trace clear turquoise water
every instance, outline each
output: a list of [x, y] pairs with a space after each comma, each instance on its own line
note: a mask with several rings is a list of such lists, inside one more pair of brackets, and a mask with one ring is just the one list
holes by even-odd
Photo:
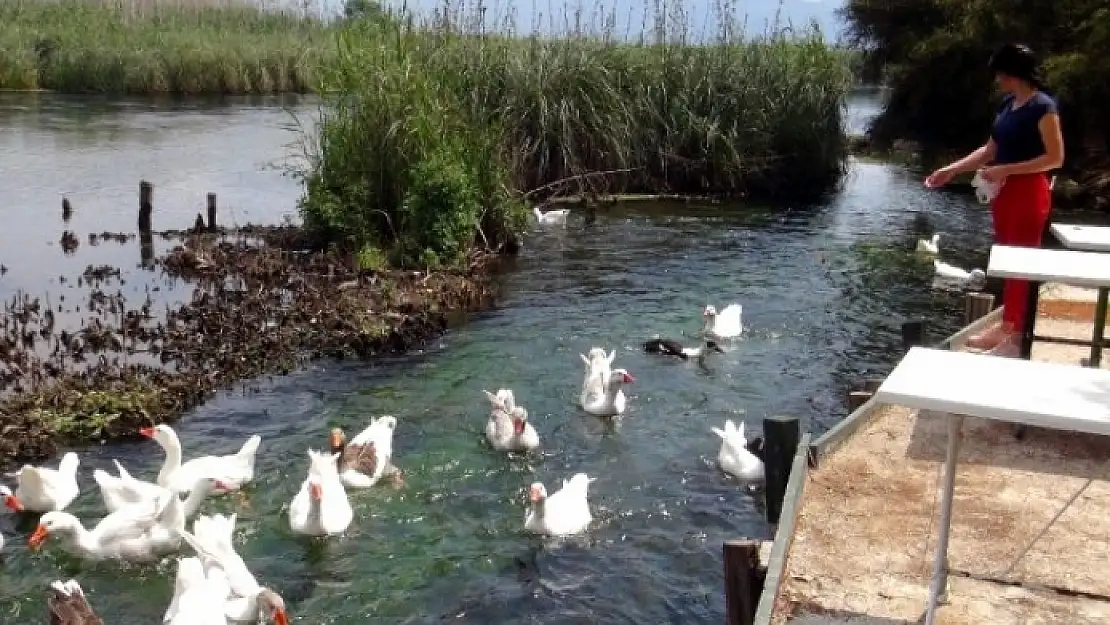
[[[967, 266], [985, 264], [990, 224], [985, 211], [964, 195], [923, 191], [919, 173], [880, 163], [855, 161], [842, 189], [821, 204], [774, 209], [627, 204], [604, 212], [593, 226], [529, 234], [523, 253], [503, 278], [504, 295], [496, 309], [472, 318], [421, 353], [376, 363], [322, 362], [286, 377], [260, 380], [220, 396], [187, 416], [178, 426], [187, 454], [233, 452], [250, 433], [263, 436], [256, 481], [242, 497], [206, 503], [206, 510], [239, 512], [238, 547], [258, 578], [284, 595], [296, 622], [311, 625], [383, 623], [721, 623], [723, 616], [721, 542], [736, 537], [770, 538], [760, 502], [714, 469], [718, 440], [708, 429], [727, 418], [744, 420], [754, 434], [771, 414], [797, 415], [807, 431], [823, 432], [845, 414], [841, 401], [849, 378], [887, 369], [897, 357], [899, 322], [925, 316], [936, 340], [957, 328], [962, 302], [958, 295], [929, 290], [931, 268], [912, 261], [919, 218], [945, 233], [945, 259]], [[0, 190], [7, 227], [0, 230], [0, 261], [12, 270], [0, 280], [0, 298], [20, 288], [66, 294], [56, 276], [78, 274], [87, 264], [118, 263], [126, 269], [121, 290], [138, 298], [152, 281], [166, 291], [175, 286], [138, 269], [134, 245], [86, 245], [87, 232], [133, 229], [137, 179], [156, 182], [156, 227], [187, 227], [210, 189], [219, 193], [228, 221], [277, 221], [293, 210], [299, 186], [269, 166], [285, 155], [287, 115], [268, 101], [168, 107], [137, 103], [1, 96], [0, 101]], [[158, 623], [172, 592], [174, 563], [139, 568], [77, 562], [50, 548], [31, 555], [24, 545], [34, 520], [0, 519], [8, 545], [0, 556], [0, 621], [13, 625], [44, 622], [44, 589], [52, 579], [76, 576], [107, 623], [121, 625]], [[282, 512], [303, 479], [309, 447], [323, 447], [331, 424], [357, 429], [380, 413], [398, 416], [394, 458], [408, 480], [400, 492], [382, 488], [353, 496], [357, 517], [348, 535], [324, 543], [291, 536]], [[522, 533], [526, 485], [537, 480], [553, 485], [579, 470], [599, 479], [590, 487], [597, 525], [584, 537], [558, 543]], [[705, 368], [644, 356], [638, 345], [655, 333], [686, 337], [697, 330], [703, 305], [743, 302], [748, 329], [742, 342]], [[594, 345], [618, 350], [617, 363], [635, 375], [628, 415], [611, 427], [574, 409], [582, 368], [578, 355]], [[528, 460], [492, 453], [481, 440], [488, 406], [480, 390], [512, 387], [542, 436], [543, 452]], [[90, 472], [117, 457], [137, 475], [153, 476], [163, 457], [150, 442], [81, 449], [83, 494], [71, 510], [91, 524], [103, 514]], [[77, 211], [69, 227], [83, 242], [76, 255], [64, 257], [58, 246], [61, 193], [71, 196]]]

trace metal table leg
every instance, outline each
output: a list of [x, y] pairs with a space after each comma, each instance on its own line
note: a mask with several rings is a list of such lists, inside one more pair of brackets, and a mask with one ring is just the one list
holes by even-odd
[[1105, 323], [1108, 305], [1108, 299], [1110, 299], [1110, 289], [1100, 288], [1098, 291], [1098, 297], [1095, 310], [1095, 318], [1093, 324], [1093, 338], [1090, 355], [1087, 366], [1096, 368], [1100, 367], [1102, 346], [1104, 338], [1105, 328]]
[[963, 415], [947, 415], [947, 436], [948, 436], [940, 514], [939, 533], [933, 572], [925, 615], [925, 625], [935, 625], [936, 611], [942, 597], [946, 592], [948, 574], [947, 559], [954, 493], [955, 477], [960, 441], [960, 433], [963, 421]]
[[1020, 357], [1026, 360], [1030, 360], [1035, 333], [1035, 325], [1039, 300], [1039, 293], [1042, 283], [1038, 282], [1028, 281], [1028, 287], [1027, 302], [1023, 324], [1020, 349]]

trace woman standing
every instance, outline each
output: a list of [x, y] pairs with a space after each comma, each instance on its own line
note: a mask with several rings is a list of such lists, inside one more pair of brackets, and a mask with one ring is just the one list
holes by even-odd
[[[993, 54], [988, 64], [999, 87], [1006, 95], [995, 119], [991, 134], [986, 143], [963, 158], [933, 172], [925, 181], [927, 187], [936, 188], [947, 184], [955, 175], [979, 170], [983, 179], [1001, 185], [991, 205], [996, 242], [1002, 245], [1039, 247], [1051, 206], [1051, 192], [1046, 172], [1060, 167], [1063, 163], [1064, 149], [1057, 104], [1051, 96], [1044, 92], [1036, 56], [1027, 46], [1007, 43]], [[1001, 323], [970, 339], [967, 346], [979, 349], [991, 349], [997, 355], [1018, 355], [1027, 304], [1028, 282], [1005, 279], [1003, 293], [1003, 314]]]

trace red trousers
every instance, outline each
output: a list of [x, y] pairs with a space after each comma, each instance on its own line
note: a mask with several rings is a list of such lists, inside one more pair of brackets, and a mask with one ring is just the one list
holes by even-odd
[[[1024, 247], [1039, 247], [1051, 207], [1051, 194], [1047, 177], [1044, 173], [1008, 176], [991, 205], [996, 244]], [[1002, 303], [1003, 307], [1003, 325], [1007, 331], [1022, 332], [1028, 300], [1028, 283], [1022, 280], [1004, 279]]]

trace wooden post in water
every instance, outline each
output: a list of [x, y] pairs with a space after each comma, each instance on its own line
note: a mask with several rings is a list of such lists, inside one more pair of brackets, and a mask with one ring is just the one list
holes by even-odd
[[207, 229], [211, 232], [215, 232], [217, 227], [216, 223], [217, 209], [217, 194], [211, 192], [207, 194]]
[[801, 436], [800, 423], [797, 417], [776, 416], [763, 419], [764, 434], [766, 490], [766, 511], [767, 519], [770, 524], [778, 524], [794, 459], [797, 452]]
[[726, 609], [726, 625], [753, 625], [760, 597], [764, 584], [766, 572], [760, 566], [759, 557], [760, 545], [759, 541], [747, 540], [729, 540], [724, 543], [724, 562]]
[[141, 266], [145, 268], [152, 268], [154, 263], [152, 223], [152, 206], [153, 184], [143, 179], [140, 183], [140, 202], [138, 222], [140, 243]]
[[850, 388], [847, 398], [847, 405], [850, 411], [854, 411], [868, 401], [877, 391], [883, 380], [880, 378], [867, 378], [855, 384]]
[[153, 184], [145, 180], [140, 182], [140, 204], [139, 211], [138, 226], [140, 233], [152, 231], [152, 208]]
[[965, 300], [965, 317], [964, 315], [965, 326], [970, 324], [987, 315], [993, 308], [995, 298], [993, 294], [977, 292], [967, 293]]
[[911, 347], [924, 345], [925, 326], [925, 322], [921, 320], [915, 320], [904, 322], [901, 327], [901, 331], [903, 350], [908, 351]]

